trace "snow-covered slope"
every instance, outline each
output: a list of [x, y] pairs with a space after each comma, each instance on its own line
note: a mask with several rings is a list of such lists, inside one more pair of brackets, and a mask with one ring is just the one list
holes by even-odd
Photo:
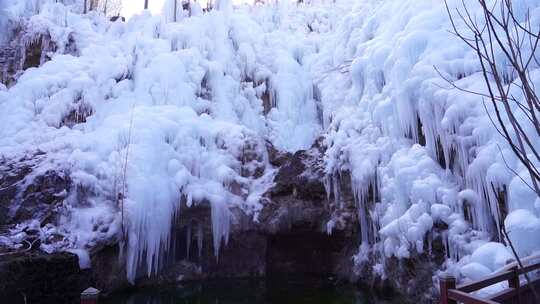
[[[282, 151], [308, 149], [318, 137], [324, 136], [327, 196], [340, 205], [339, 181], [345, 173], [350, 175], [358, 210], [362, 244], [355, 259], [359, 266], [369, 261], [384, 278], [386, 257], [406, 258], [430, 250], [431, 240], [440, 233], [445, 241], [448, 269], [472, 280], [479, 269], [492, 273], [513, 257], [505, 246], [487, 242], [500, 240], [497, 217], [501, 191], [509, 198], [503, 202], [510, 212], [506, 224], [522, 256], [540, 249], [540, 204], [537, 197], [505, 165], [520, 173], [524, 170], [492, 126], [481, 99], [452, 88], [438, 75], [434, 67], [471, 90], [484, 90], [476, 55], [448, 32], [450, 24], [443, 2], [433, 0], [341, 1], [295, 5], [283, 1], [278, 5], [232, 8], [227, 7], [204, 14], [196, 7], [173, 24], [167, 8], [163, 17], [144, 13], [124, 23], [113, 23], [97, 15], [82, 16], [55, 2], [42, 5], [39, 13], [25, 22], [46, 31], [58, 45], [66, 45], [68, 37], [74, 37], [78, 54], [63, 54], [61, 47], [43, 66], [26, 70], [12, 87], [0, 92], [0, 153], [6, 160], [45, 152], [40, 168], [68, 171], [73, 185], [60, 210], [58, 229], [68, 240], [60, 244], [42, 245], [44, 250], [86, 250], [104, 242], [125, 242], [128, 277], [134, 280], [139, 265], [146, 265], [146, 273], [157, 271], [162, 252], [169, 246], [171, 226], [181, 204], [211, 203], [215, 252], [223, 240], [227, 241], [231, 207], [239, 207], [255, 218], [264, 203], [263, 195], [271, 185], [275, 169], [268, 162], [266, 140]], [[530, 8], [537, 16], [539, 2], [515, 1], [520, 9]], [[461, 5], [462, 1], [448, 1], [451, 8]]]

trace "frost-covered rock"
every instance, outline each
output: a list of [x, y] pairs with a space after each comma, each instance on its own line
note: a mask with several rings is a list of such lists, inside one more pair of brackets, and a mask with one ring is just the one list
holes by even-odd
[[500, 243], [489, 242], [481, 246], [472, 253], [471, 258], [471, 263], [477, 263], [483, 265], [492, 271], [492, 272], [498, 270], [510, 262], [514, 261], [515, 259], [510, 250]]
[[76, 55], [77, 51], [71, 27], [67, 26], [70, 9], [64, 5], [49, 1], [26, 1], [8, 2], [0, 10], [0, 15], [5, 23], [3, 33], [0, 37], [0, 82], [11, 87], [23, 71], [33, 67], [38, 67], [50, 59], [54, 52]]
[[463, 266], [460, 270], [462, 275], [466, 277], [471, 280], [480, 280], [493, 272], [491, 269], [481, 263], [473, 262]]
[[511, 240], [517, 251], [520, 256], [527, 256], [532, 254], [539, 250], [540, 246], [540, 219], [528, 210], [522, 209], [518, 209], [508, 215], [505, 220], [505, 225]]
[[42, 152], [37, 152], [19, 158], [8, 160], [7, 159], [0, 161], [0, 166], [1, 170], [0, 177], [0, 225], [13, 225], [28, 222], [37, 221], [38, 225], [45, 226], [46, 224], [55, 222], [63, 201], [66, 197], [71, 186], [71, 182], [68, 171], [64, 168], [58, 167], [45, 161], [46, 157]]

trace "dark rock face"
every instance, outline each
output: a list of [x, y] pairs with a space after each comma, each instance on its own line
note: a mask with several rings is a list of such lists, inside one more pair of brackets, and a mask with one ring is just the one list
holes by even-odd
[[[336, 207], [332, 197], [328, 197], [323, 181], [325, 177], [322, 157], [324, 153], [324, 148], [319, 140], [312, 148], [306, 151], [299, 151], [287, 158], [282, 164], [274, 180], [275, 185], [269, 192], [270, 202], [266, 204], [261, 213], [260, 217], [262, 225], [269, 235], [269, 239], [267, 255], [267, 270], [269, 274], [274, 273], [281, 274], [288, 273], [326, 275], [332, 275], [345, 280], [354, 280], [356, 276], [353, 271], [352, 255], [358, 250], [358, 225], [357, 218], [354, 214], [354, 204], [350, 204], [350, 211], [346, 207], [344, 211], [352, 213], [349, 218], [338, 215], [344, 212]], [[337, 215], [344, 219], [342, 225], [338, 225], [330, 234], [327, 228], [327, 223]], [[342, 193], [352, 199], [352, 192], [343, 185]]]
[[326, 223], [330, 220], [331, 212], [327, 199], [326, 191], [323, 183], [324, 173], [322, 169], [322, 148], [316, 144], [312, 149], [305, 151], [298, 151], [294, 155], [288, 154], [280, 161], [281, 165], [274, 179], [274, 185], [267, 195], [269, 200], [263, 208], [259, 217], [262, 228], [269, 234], [285, 234], [297, 230], [304, 231], [312, 231], [316, 233], [326, 233]]
[[139, 285], [146, 285], [160, 283], [170, 283], [182, 281], [218, 278], [232, 278], [261, 277], [266, 274], [266, 255], [267, 237], [241, 210], [233, 210], [233, 218], [232, 230], [226, 245], [223, 241], [217, 257], [213, 244], [211, 217], [211, 212], [209, 204], [200, 204], [192, 207], [183, 207], [173, 235], [172, 245], [162, 271], [158, 274], [149, 278], [143, 273], [136, 283]]
[[5, 160], [0, 162], [0, 225], [11, 225], [32, 219], [36, 219], [43, 225], [52, 221], [55, 214], [54, 210], [64, 199], [71, 185], [71, 181], [67, 172], [63, 171], [44, 170], [39, 169], [39, 165], [45, 160], [45, 155], [38, 152], [29, 157], [10, 161]]
[[308, 151], [297, 151], [294, 155], [286, 154], [274, 162], [282, 164], [274, 180], [275, 185], [271, 190], [272, 197], [292, 195], [298, 197], [323, 203], [326, 199], [326, 191], [322, 182], [324, 175], [322, 168], [322, 156], [320, 147], [316, 146]]
[[11, 42], [7, 45], [0, 46], [0, 66], [5, 67], [0, 70], [0, 83], [4, 84], [9, 87], [14, 84], [22, 72], [30, 68], [39, 66], [50, 60], [50, 55], [60, 49], [66, 54], [78, 55], [78, 52], [73, 34], [69, 35], [66, 45], [60, 46], [53, 41], [49, 32], [41, 33], [33, 33], [27, 29], [25, 24], [22, 21], [11, 34], [12, 38]]
[[0, 162], [0, 225], [5, 225], [12, 221], [9, 213], [11, 204], [16, 197], [18, 192], [18, 186], [21, 182], [32, 170], [32, 166], [19, 165], [15, 166], [15, 164], [4, 161], [5, 162]]
[[80, 270], [77, 256], [69, 253], [64, 253], [46, 254], [38, 252], [33, 252], [14, 257], [2, 257], [0, 260], [0, 299], [2, 299], [2, 303], [17, 304], [30, 303], [48, 303], [52, 304], [71, 303], [69, 304], [78, 303], [82, 286], [84, 285], [84, 276]]
[[[331, 218], [333, 210], [327, 199], [325, 188], [322, 182], [324, 175], [322, 168], [322, 147], [316, 144], [312, 149], [293, 154], [280, 152], [268, 145], [270, 162], [281, 165], [274, 179], [275, 186], [266, 194], [267, 200], [256, 221], [239, 209], [231, 209], [231, 231], [227, 244], [221, 243], [218, 257], [215, 255], [212, 232], [211, 211], [209, 204], [202, 203], [192, 207], [182, 206], [173, 236], [172, 245], [165, 265], [160, 273], [149, 278], [143, 273], [137, 281], [137, 285], [144, 285], [213, 278], [227, 278], [258, 277], [287, 274], [302, 275], [336, 276], [348, 280], [353, 278], [353, 263], [351, 257], [357, 249], [356, 224], [352, 223], [336, 230], [331, 234], [327, 234], [326, 225]], [[99, 271], [94, 267], [93, 271]]]
[[269, 237], [266, 265], [268, 275], [295, 274], [300, 274], [322, 276], [337, 275], [336, 271], [337, 262], [339, 262], [339, 253], [346, 245], [346, 238], [342, 235], [331, 235], [309, 231], [297, 231], [287, 234], [277, 234]]
[[92, 267], [89, 271], [88, 277], [89, 283], [85, 288], [91, 286], [100, 290], [103, 294], [107, 294], [113, 291], [127, 288], [130, 286], [127, 280], [126, 275], [125, 263], [120, 258], [120, 251], [118, 245], [104, 246], [91, 255], [91, 261]]
[[19, 53], [16, 47], [9, 46], [5, 46], [0, 49], [0, 66], [4, 68], [0, 72], [0, 83], [7, 85], [10, 85], [14, 81], [13, 77], [17, 72], [20, 66], [19, 63]]
[[219, 257], [212, 256], [203, 266], [208, 270], [212, 277], [230, 277], [234, 278], [251, 277], [261, 277], [266, 274], [265, 259], [267, 244], [267, 238], [262, 234], [249, 231], [232, 234], [227, 244], [221, 251]]
[[436, 292], [432, 279], [434, 269], [437, 269], [438, 265], [433, 261], [429, 255], [413, 254], [409, 259], [398, 259], [394, 257], [386, 260], [387, 275], [389, 279], [382, 281], [376, 277], [374, 285], [381, 289], [385, 288], [390, 290], [399, 291], [399, 293], [409, 295], [413, 299], [421, 303], [428, 303], [434, 300], [432, 297]]
[[266, 144], [267, 152], [268, 150], [269, 163], [276, 167], [280, 167], [286, 163], [292, 156], [292, 154], [288, 152], [279, 151], [273, 146], [271, 142], [267, 142]]
[[31, 219], [36, 217], [36, 208], [42, 210], [41, 214], [42, 224], [49, 220], [52, 215], [50, 210], [64, 199], [70, 186], [71, 181], [66, 172], [48, 170], [34, 177], [34, 180], [30, 181], [26, 186], [15, 216], [14, 221], [19, 222], [26, 220]]

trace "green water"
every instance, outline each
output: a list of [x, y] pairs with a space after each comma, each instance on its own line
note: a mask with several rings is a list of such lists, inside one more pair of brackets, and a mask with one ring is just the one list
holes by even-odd
[[361, 290], [351, 285], [337, 283], [328, 279], [298, 278], [278, 278], [265, 280], [224, 280], [185, 284], [183, 285], [134, 290], [130, 292], [115, 295], [110, 298], [100, 301], [100, 304], [366, 304], [371, 303], [375, 304], [392, 303], [392, 301], [374, 297], [369, 292]]

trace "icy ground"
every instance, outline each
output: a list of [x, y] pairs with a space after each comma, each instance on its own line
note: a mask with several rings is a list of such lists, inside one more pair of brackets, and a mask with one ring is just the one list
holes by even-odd
[[[128, 276], [133, 281], [139, 265], [146, 265], [148, 275], [158, 269], [162, 252], [168, 247], [170, 228], [182, 201], [189, 205], [207, 202], [211, 203], [215, 251], [228, 236], [231, 206], [238, 207], [256, 218], [264, 203], [263, 195], [271, 185], [275, 169], [268, 163], [267, 140], [280, 150], [293, 151], [309, 148], [318, 137], [324, 137], [327, 193], [340, 204], [339, 181], [344, 172], [350, 172], [361, 225], [362, 244], [354, 260], [359, 264], [371, 261], [381, 276], [385, 277], [384, 260], [388, 257], [408, 258], [414, 253], [429, 252], [435, 226], [448, 226], [442, 230], [448, 259], [442, 267], [464, 279], [474, 279], [498, 270], [514, 258], [498, 233], [501, 192], [505, 197], [502, 202], [510, 213], [504, 222], [521, 256], [528, 256], [540, 250], [540, 199], [521, 181], [528, 176], [492, 125], [481, 98], [453, 89], [433, 68], [470, 90], [485, 90], [475, 54], [448, 32], [450, 25], [442, 0], [359, 0], [313, 1], [309, 4], [287, 3], [234, 7], [222, 0], [218, 9], [205, 14], [197, 5], [178, 14], [179, 20], [173, 23], [170, 2], [159, 17], [144, 13], [125, 22], [112, 23], [98, 14], [79, 15], [76, 5], [66, 6], [50, 1], [9, 1], [0, 3], [0, 25], [9, 28], [22, 21], [35, 37], [46, 32], [58, 46], [67, 45], [71, 36], [76, 42], [77, 54], [65, 54], [61, 46], [42, 67], [26, 69], [11, 88], [0, 87], [0, 154], [4, 160], [44, 152], [47, 160], [40, 163], [41, 169], [67, 170], [74, 186], [63, 203], [59, 225], [42, 230], [63, 234], [66, 240], [52, 245], [41, 244], [45, 251], [71, 250], [86, 258], [87, 250], [103, 242], [125, 241]], [[514, 1], [519, 14], [530, 8], [535, 25], [540, 22], [540, 1]], [[37, 223], [23, 223], [0, 241], [16, 245], [22, 227]], [[534, 81], [540, 81], [537, 69], [532, 74]], [[451, 9], [463, 2], [450, 0]], [[4, 34], [0, 43], [7, 43], [10, 37]], [[478, 11], [472, 2], [469, 10]], [[508, 167], [522, 175], [518, 178]]]

